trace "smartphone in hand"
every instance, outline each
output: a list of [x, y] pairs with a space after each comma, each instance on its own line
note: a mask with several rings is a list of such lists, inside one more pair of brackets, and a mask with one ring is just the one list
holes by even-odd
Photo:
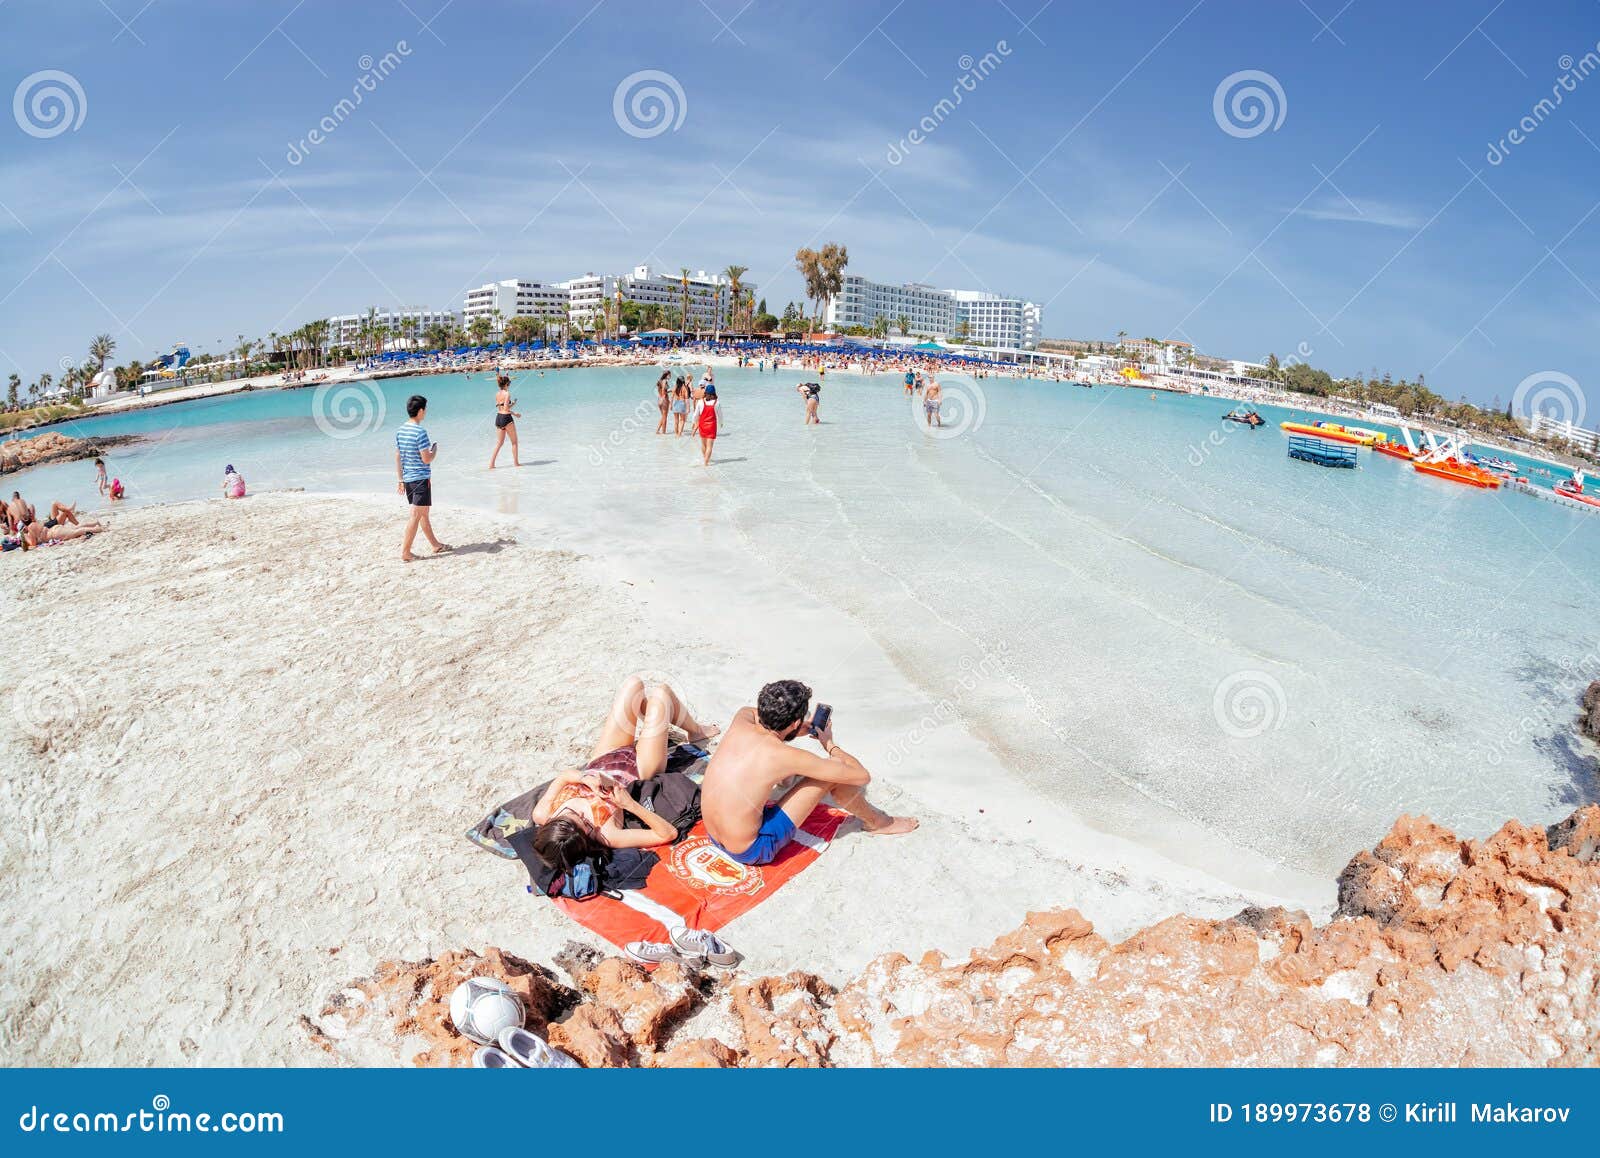
[[831, 705], [819, 703], [816, 708], [808, 730], [813, 737], [826, 730], [831, 720], [832, 709]]

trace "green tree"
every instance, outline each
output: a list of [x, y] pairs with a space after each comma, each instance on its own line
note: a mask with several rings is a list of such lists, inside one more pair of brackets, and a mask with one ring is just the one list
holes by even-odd
[[19, 404], [19, 394], [21, 386], [21, 380], [19, 375], [14, 372], [9, 375], [7, 391], [7, 406], [13, 409], [17, 408]]
[[896, 327], [902, 336], [909, 336], [910, 328], [910, 320], [906, 315], [902, 314], [896, 318]]

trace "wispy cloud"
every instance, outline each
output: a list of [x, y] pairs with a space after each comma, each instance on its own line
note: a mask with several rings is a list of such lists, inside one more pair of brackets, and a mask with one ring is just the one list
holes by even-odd
[[1402, 206], [1373, 199], [1360, 199], [1333, 196], [1322, 200], [1309, 203], [1295, 211], [1294, 215], [1323, 221], [1344, 222], [1396, 229], [1418, 229], [1426, 219]]

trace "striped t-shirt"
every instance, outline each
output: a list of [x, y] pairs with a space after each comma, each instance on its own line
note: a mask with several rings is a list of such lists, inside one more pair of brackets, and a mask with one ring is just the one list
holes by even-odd
[[402, 473], [401, 477], [403, 482], [414, 482], [428, 479], [431, 474], [431, 467], [422, 460], [420, 452], [432, 445], [426, 430], [418, 422], [406, 421], [396, 433], [396, 445], [399, 453]]

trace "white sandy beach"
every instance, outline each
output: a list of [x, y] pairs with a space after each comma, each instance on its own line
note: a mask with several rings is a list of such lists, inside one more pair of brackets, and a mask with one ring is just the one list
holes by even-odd
[[[874, 793], [889, 808], [922, 816], [922, 830], [904, 839], [845, 835], [806, 873], [724, 931], [756, 973], [802, 968], [840, 977], [887, 950], [963, 952], [1015, 926], [1029, 908], [1076, 904], [1110, 937], [1179, 911], [1218, 917], [1251, 901], [1317, 903], [1318, 896], [1249, 894], [1092, 831], [1018, 786], [981, 744], [914, 692], [859, 626], [795, 592], [773, 591], [751, 602], [709, 638], [638, 560], [585, 558], [506, 519], [438, 507], [434, 523], [457, 552], [404, 567], [395, 558], [404, 509], [397, 501], [274, 494], [115, 513], [110, 534], [7, 559], [0, 608], [13, 626], [0, 645], [0, 701], [13, 715], [4, 733], [0, 914], [9, 933], [0, 980], [0, 1040], [5, 1064], [327, 1064], [300, 1023], [331, 993], [382, 961], [492, 945], [545, 963], [569, 939], [603, 944], [525, 889], [521, 867], [471, 848], [461, 833], [492, 806], [583, 757], [616, 682], [631, 672], [670, 676], [703, 719], [724, 722], [766, 680], [829, 668], [839, 710], [838, 737], [877, 770]], [[910, 752], [888, 771], [890, 749]]]

